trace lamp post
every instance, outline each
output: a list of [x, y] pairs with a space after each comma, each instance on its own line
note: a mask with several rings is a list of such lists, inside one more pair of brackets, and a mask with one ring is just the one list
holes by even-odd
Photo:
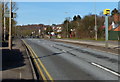
[[[4, 16], [4, 42], [6, 39], [5, 40], [6, 37], [6, 17]], [[5, 0], [4, 1], [4, 14], [6, 13], [5, 4]]]
[[10, 12], [9, 19], [9, 49], [12, 50], [12, 0], [10, 0], [10, 10], [9, 14]]
[[67, 23], [67, 39], [69, 37], [68, 32], [68, 20]]
[[[67, 33], [66, 37], [68, 38], [69, 37], [68, 32], [68, 21], [70, 20], [67, 20], [67, 30], [65, 31], [67, 31], [66, 35]], [[65, 14], [68, 14], [68, 12], [65, 12]], [[67, 19], [67, 18], [66, 17], [66, 19]]]
[[[0, 46], [2, 46], [2, 21], [0, 21]], [[0, 12], [2, 12], [2, 2], [0, 0]], [[2, 20], [2, 13], [0, 13], [0, 20]]]

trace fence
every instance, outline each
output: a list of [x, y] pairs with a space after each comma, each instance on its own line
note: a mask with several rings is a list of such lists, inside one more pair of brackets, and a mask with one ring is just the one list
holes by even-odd
[[120, 31], [109, 31], [109, 38], [108, 36], [109, 40], [120, 40]]

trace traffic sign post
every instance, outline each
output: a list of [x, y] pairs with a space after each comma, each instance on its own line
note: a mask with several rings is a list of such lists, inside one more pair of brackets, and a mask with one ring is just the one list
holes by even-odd
[[106, 14], [105, 19], [105, 47], [108, 48], [108, 16]]
[[104, 9], [103, 13], [105, 16], [105, 47], [108, 48], [108, 16], [110, 13], [110, 9]]

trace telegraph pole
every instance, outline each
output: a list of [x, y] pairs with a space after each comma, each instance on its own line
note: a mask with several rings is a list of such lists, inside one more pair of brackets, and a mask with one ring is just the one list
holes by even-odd
[[96, 17], [96, 13], [95, 15], [95, 40], [97, 40], [97, 24]]
[[[2, 2], [0, 0], [0, 47], [2, 47]], [[2, 49], [0, 52], [0, 70], [2, 70], [2, 59], [3, 55], [2, 54]], [[0, 77], [0, 81], [2, 82], [2, 77]], [[2, 73], [0, 73], [0, 76], [2, 76]]]
[[[0, 45], [1, 47], [2, 43], [2, 13], [0, 13], [0, 42], [1, 40]], [[2, 2], [0, 0], [0, 12], [2, 12]]]
[[9, 22], [9, 49], [12, 50], [12, 0], [10, 0], [10, 10], [9, 15], [10, 13]]
[[68, 20], [67, 23], [67, 39], [69, 37], [68, 32]]
[[97, 22], [96, 11], [96, 1], [95, 3], [95, 40], [97, 40]]
[[[6, 40], [6, 19], [4, 15], [4, 41]], [[4, 14], [6, 13], [5, 4], [5, 0], [4, 1]]]
[[[68, 38], [69, 37], [68, 30], [68, 21], [70, 20], [67, 20], [67, 31], [66, 29], [67, 33], [66, 31], [66, 37]], [[68, 12], [64, 12], [67, 14], [68, 14]], [[66, 19], [67, 19], [67, 18], [66, 17]]]

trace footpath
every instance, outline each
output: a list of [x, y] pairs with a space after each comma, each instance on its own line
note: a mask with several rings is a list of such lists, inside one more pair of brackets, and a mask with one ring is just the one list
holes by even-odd
[[101, 41], [89, 40], [80, 40], [66, 39], [53, 39], [53, 41], [58, 41], [62, 42], [71, 43], [79, 45], [86, 46], [86, 47], [100, 50], [109, 52], [113, 53], [120, 54], [120, 42], [118, 41], [108, 41], [108, 48], [105, 47], [105, 41]]
[[1, 51], [2, 49], [2, 70], [0, 70], [1, 73], [2, 71], [2, 82], [20, 82], [18, 81], [22, 82], [26, 82], [28, 81], [30, 82], [34, 82], [35, 79], [34, 78], [33, 71], [31, 67], [30, 60], [29, 62], [29, 57], [28, 57], [24, 46], [23, 45], [22, 41], [18, 39], [17, 39], [13, 41], [13, 48], [14, 49], [10, 50], [6, 47], [7, 48], [0, 49]]

